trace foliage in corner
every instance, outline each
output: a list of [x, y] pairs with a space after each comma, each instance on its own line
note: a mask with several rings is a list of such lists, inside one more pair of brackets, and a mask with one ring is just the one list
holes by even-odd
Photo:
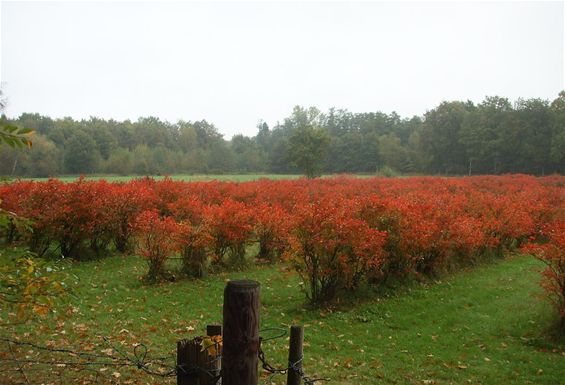
[[46, 316], [57, 298], [67, 291], [65, 285], [57, 269], [43, 259], [38, 258], [35, 254], [29, 251], [25, 251], [12, 257], [3, 257], [3, 263], [0, 269], [0, 304], [12, 310], [17, 320], [21, 321], [34, 316]]
[[13, 125], [6, 125], [4, 126], [0, 126], [0, 144], [4, 143], [8, 145], [13, 148], [22, 148], [26, 147], [28, 148], [32, 148], [32, 142], [30, 138], [34, 131], [34, 130], [27, 128], [23, 128]]

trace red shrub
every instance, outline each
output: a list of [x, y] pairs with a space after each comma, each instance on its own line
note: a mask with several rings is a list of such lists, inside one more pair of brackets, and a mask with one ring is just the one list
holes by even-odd
[[149, 188], [144, 181], [136, 181], [132, 182], [119, 184], [108, 184], [108, 199], [106, 203], [105, 210], [109, 218], [109, 222], [112, 238], [117, 250], [123, 253], [130, 250], [134, 222], [136, 218], [142, 211], [156, 208], [156, 196], [153, 189]]
[[29, 248], [39, 255], [42, 256], [54, 240], [53, 222], [53, 218], [58, 207], [60, 199], [57, 192], [65, 185], [57, 180], [51, 180], [42, 183], [36, 182], [17, 182], [9, 185], [11, 189], [3, 193], [5, 198], [6, 209], [14, 212], [18, 215], [30, 220], [32, 232], [27, 234]]
[[58, 243], [61, 254], [65, 257], [77, 259], [85, 259], [86, 255], [85, 250], [85, 243], [89, 240], [93, 239], [95, 230], [103, 226], [104, 219], [103, 208], [103, 190], [96, 189], [96, 182], [90, 182], [80, 179], [79, 181], [61, 185], [56, 193], [58, 198], [54, 208], [50, 210], [48, 225], [55, 241]]
[[293, 226], [290, 215], [278, 205], [269, 205], [264, 203], [255, 207], [255, 233], [257, 241], [259, 244], [259, 250], [256, 257], [262, 260], [273, 262], [278, 260], [284, 253], [288, 246], [287, 240], [287, 236]]
[[356, 288], [369, 270], [374, 269], [379, 270], [383, 262], [384, 256], [383, 246], [386, 238], [386, 233], [370, 228], [367, 223], [357, 218], [358, 206], [350, 200], [336, 198], [331, 200], [326, 198], [317, 203], [307, 203], [296, 208], [295, 226], [289, 238], [290, 250], [290, 257], [297, 270], [304, 280], [306, 288], [306, 294], [312, 302], [320, 302], [332, 299], [340, 289], [351, 288]]
[[[245, 257], [246, 245], [252, 240], [253, 224], [253, 210], [246, 205], [228, 198], [224, 202], [219, 205], [212, 205], [204, 209], [205, 221], [208, 227], [210, 234], [213, 239], [212, 243], [214, 256], [219, 264], [227, 264], [233, 267], [240, 267], [245, 265]], [[228, 256], [228, 261], [223, 260], [226, 255]]]
[[172, 203], [168, 206], [171, 213], [176, 219], [186, 225], [187, 230], [184, 234], [182, 254], [182, 269], [185, 274], [196, 277], [202, 277], [206, 275], [209, 263], [208, 252], [209, 248], [213, 245], [213, 238], [210, 234], [208, 223], [204, 221], [204, 208], [202, 202], [197, 198], [193, 196], [184, 197]]
[[19, 231], [17, 221], [13, 220], [16, 217], [22, 218], [24, 204], [29, 198], [30, 192], [34, 186], [34, 182], [25, 182], [20, 181], [10, 184], [0, 184], [0, 210], [10, 214], [5, 217], [8, 223], [3, 223], [0, 227], [1, 232], [0, 235], [5, 238], [6, 243], [10, 244], [14, 242], [20, 233], [30, 233], [26, 231]]
[[[163, 259], [182, 246], [183, 270], [191, 275], [202, 276], [206, 271], [211, 255], [217, 265], [244, 265], [247, 245], [259, 244], [258, 258], [274, 260], [283, 253], [289, 256], [305, 279], [310, 297], [316, 301], [331, 298], [337, 290], [356, 287], [364, 278], [379, 284], [390, 278], [435, 275], [473, 262], [486, 255], [503, 255], [529, 239], [546, 240], [531, 250], [548, 265], [543, 286], [562, 299], [562, 227], [564, 212], [564, 178], [559, 176], [540, 178], [514, 175], [497, 177], [440, 178], [426, 177], [389, 179], [377, 178], [361, 179], [343, 177], [313, 180], [256, 181], [243, 184], [217, 181], [190, 183], [165, 179], [161, 181], [146, 178], [121, 184], [80, 180], [67, 184], [54, 180], [43, 182], [17, 182], [0, 186], [0, 208], [30, 219], [33, 233], [21, 236], [14, 224], [4, 227], [3, 237], [10, 242], [25, 239], [33, 250], [41, 254], [51, 246], [59, 246], [64, 256], [81, 259], [92, 253], [103, 254], [113, 241], [119, 251], [127, 251], [137, 217], [137, 235], [144, 245], [143, 253], [156, 261], [150, 272], [156, 276], [162, 273]], [[163, 248], [153, 241], [157, 238], [163, 240]]]
[[164, 267], [166, 260], [172, 255], [181, 249], [186, 230], [185, 226], [176, 222], [172, 217], [160, 217], [159, 213], [155, 210], [148, 210], [141, 213], [137, 218], [134, 226], [137, 234], [137, 252], [147, 260], [149, 267], [146, 279], [153, 282], [164, 277], [165, 272]]

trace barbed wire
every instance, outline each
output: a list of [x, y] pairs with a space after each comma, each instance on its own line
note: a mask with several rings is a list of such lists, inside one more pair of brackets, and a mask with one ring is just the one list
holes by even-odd
[[274, 327], [270, 327], [268, 328], [264, 328], [260, 330], [259, 329], [259, 333], [268, 333], [273, 331], [277, 331], [280, 333], [270, 337], [260, 337], [260, 340], [264, 342], [272, 340], [279, 339], [285, 337], [288, 333], [288, 331], [284, 328]]
[[[24, 341], [1, 337], [0, 342], [4, 342], [8, 345], [8, 349], [12, 354], [8, 357], [0, 357], [0, 364], [11, 364], [16, 367], [10, 370], [13, 372], [20, 372], [25, 378], [26, 384], [30, 383], [25, 373], [33, 368], [28, 367], [24, 369], [24, 365], [30, 366], [37, 365], [46, 365], [63, 370], [69, 368], [73, 368], [81, 370], [88, 370], [92, 367], [108, 367], [121, 368], [126, 367], [135, 368], [153, 376], [164, 377], [171, 377], [177, 374], [177, 367], [167, 362], [172, 357], [161, 357], [149, 359], [147, 346], [143, 344], [136, 344], [133, 349], [133, 353], [127, 354], [125, 351], [110, 343], [109, 338], [103, 337], [104, 342], [111, 350], [108, 354], [102, 354], [77, 351], [65, 348], [58, 348], [36, 344], [32, 342]], [[16, 357], [13, 346], [26, 347], [46, 353], [57, 354], [64, 354], [65, 358], [59, 357], [52, 359], [46, 359], [39, 357], [31, 357], [27, 354], [24, 359]], [[96, 383], [99, 374], [96, 370]], [[117, 355], [110, 354], [115, 352]]]
[[[30, 385], [30, 383], [26, 373], [25, 372], [23, 368], [19, 363], [17, 366], [17, 371], [21, 374], [24, 379], [26, 383], [26, 384]], [[10, 353], [13, 359], [17, 358], [16, 357], [11, 344], [9, 347]]]
[[[134, 368], [140, 370], [149, 375], [164, 378], [173, 377], [180, 374], [187, 375], [204, 373], [215, 385], [221, 378], [221, 373], [213, 367], [222, 359], [221, 350], [221, 338], [217, 339], [212, 345], [203, 347], [203, 351], [215, 347], [215, 354], [211, 354], [212, 359], [200, 365], [176, 364], [176, 357], [172, 355], [163, 357], [149, 357], [149, 350], [146, 344], [140, 343], [135, 344], [132, 351], [128, 352], [114, 344], [106, 337], [102, 337], [104, 343], [111, 351], [104, 354], [78, 351], [70, 349], [47, 346], [27, 341], [23, 341], [4, 337], [0, 337], [0, 342], [6, 343], [10, 352], [10, 357], [0, 357], [0, 364], [7, 363], [14, 364], [14, 368], [3, 369], [4, 372], [20, 373], [26, 384], [30, 385], [29, 379], [26, 372], [42, 369], [30, 367], [34, 365], [45, 365], [54, 366], [62, 370], [69, 368], [76, 368], [94, 373], [94, 382], [98, 384], [101, 373], [92, 367]], [[299, 375], [305, 385], [313, 385], [317, 382], [330, 380], [327, 378], [315, 378], [307, 376], [304, 372], [302, 366], [303, 356], [295, 362], [289, 362], [287, 367], [279, 368], [272, 365], [267, 361], [261, 344], [268, 341], [283, 338], [288, 334], [285, 328], [266, 328], [259, 331], [263, 333], [270, 333], [276, 331], [280, 333], [267, 337], [259, 337], [260, 341], [258, 355], [262, 368], [273, 376], [279, 374], [286, 374], [290, 369]], [[26, 347], [47, 353], [65, 354], [68, 358], [62, 359], [43, 359], [39, 357], [31, 358], [27, 355], [23, 358], [17, 358], [13, 346]]]

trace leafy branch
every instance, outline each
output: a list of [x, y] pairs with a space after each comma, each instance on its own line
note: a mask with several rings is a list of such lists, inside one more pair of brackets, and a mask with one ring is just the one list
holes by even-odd
[[5, 143], [13, 148], [21, 148], [25, 147], [32, 148], [32, 143], [30, 136], [33, 134], [34, 130], [27, 128], [23, 128], [13, 125], [6, 125], [0, 127], [0, 144]]

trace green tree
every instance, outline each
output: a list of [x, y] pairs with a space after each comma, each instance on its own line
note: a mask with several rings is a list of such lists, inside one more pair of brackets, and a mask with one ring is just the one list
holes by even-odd
[[[506, 115], [497, 129], [497, 143], [493, 152], [496, 157], [494, 167], [494, 173], [522, 173], [543, 174], [550, 165], [551, 131], [551, 123], [549, 105], [546, 101], [535, 99], [524, 100], [520, 99]], [[485, 127], [485, 122], [478, 126]]]
[[465, 148], [469, 161], [468, 174], [479, 173], [496, 173], [501, 171], [500, 168], [505, 143], [503, 133], [511, 124], [511, 118], [513, 111], [511, 103], [505, 98], [495, 97], [488, 97], [478, 105], [476, 109], [468, 113], [465, 117], [461, 127], [460, 136], [460, 142]]
[[550, 108], [552, 116], [552, 132], [550, 156], [552, 161], [555, 165], [555, 171], [565, 173], [565, 91], [561, 91], [556, 99], [552, 103]]
[[65, 146], [64, 162], [66, 171], [70, 173], [91, 173], [95, 172], [100, 160], [100, 155], [98, 151], [96, 143], [93, 138], [84, 131], [78, 129], [69, 139], [66, 143]]
[[132, 173], [133, 169], [133, 157], [132, 152], [124, 148], [119, 148], [112, 152], [108, 159], [104, 163], [104, 170], [106, 173], [124, 175], [128, 175]]
[[30, 160], [26, 174], [36, 177], [49, 177], [57, 175], [59, 172], [62, 159], [60, 149], [49, 139], [42, 135], [36, 135], [34, 138], [34, 143], [33, 147], [29, 152]]
[[387, 166], [396, 171], [405, 172], [410, 172], [414, 171], [407, 149], [401, 145], [401, 141], [395, 134], [388, 134], [379, 137], [379, 152], [382, 163], [382, 166]]
[[468, 164], [467, 155], [464, 147], [460, 141], [460, 131], [464, 120], [468, 112], [475, 108], [471, 102], [463, 103], [465, 102], [454, 101], [456, 102], [444, 102], [434, 109], [425, 113], [425, 119], [422, 130], [423, 134], [421, 137], [423, 149], [428, 155], [431, 162], [429, 165], [429, 171], [436, 173], [455, 174], [467, 172]]
[[257, 126], [258, 132], [255, 138], [257, 143], [262, 150], [266, 152], [270, 151], [271, 143], [271, 132], [270, 132], [268, 124], [266, 122], [260, 121]]
[[193, 125], [189, 122], [180, 121], [178, 122], [179, 130], [179, 145], [181, 150], [186, 153], [193, 151], [197, 148], [198, 144], [198, 136], [196, 131]]
[[90, 122], [91, 127], [89, 131], [96, 144], [98, 150], [103, 159], [106, 160], [108, 159], [117, 146], [117, 141], [111, 132], [109, 126], [109, 122], [95, 118], [91, 117]]
[[330, 137], [324, 129], [311, 125], [304, 125], [296, 128], [292, 133], [289, 139], [288, 156], [289, 160], [295, 165], [309, 178], [313, 178], [321, 175], [326, 158], [326, 154], [330, 143]]
[[207, 154], [207, 160], [208, 172], [215, 174], [228, 173], [234, 171], [234, 166], [235, 156], [232, 149], [228, 147], [224, 140], [220, 139], [212, 143], [209, 148]]
[[133, 155], [133, 172], [138, 175], [150, 175], [154, 174], [158, 171], [153, 163], [153, 155], [151, 150], [146, 144], [142, 144], [137, 146], [136, 146], [132, 153]]

